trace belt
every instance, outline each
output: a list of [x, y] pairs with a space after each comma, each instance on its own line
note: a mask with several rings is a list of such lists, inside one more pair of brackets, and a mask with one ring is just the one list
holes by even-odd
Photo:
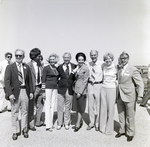
[[25, 84], [24, 86], [20, 86], [21, 89], [26, 89], [26, 88]]
[[89, 83], [94, 84], [101, 84], [103, 82], [101, 81], [95, 82], [93, 83], [89, 81]]
[[38, 85], [35, 86], [41, 88], [42, 86], [42, 84]]

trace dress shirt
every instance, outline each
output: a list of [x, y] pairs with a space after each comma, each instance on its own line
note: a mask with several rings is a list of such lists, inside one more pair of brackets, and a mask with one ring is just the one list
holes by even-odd
[[[43, 83], [41, 82], [41, 69], [39, 68], [39, 71], [40, 71], [40, 82], [38, 84], [37, 79], [38, 79], [38, 66], [37, 66], [37, 63], [35, 61], [32, 61], [35, 71], [35, 76], [36, 76], [36, 85], [42, 84], [41, 83]], [[40, 67], [40, 66], [39, 67]]]
[[[21, 86], [25, 86], [25, 84], [24, 73], [23, 68], [24, 68], [21, 62], [21, 65], [16, 62], [17, 68], [20, 72], [20, 68], [21, 68], [21, 71], [23, 79], [23, 84], [22, 82]], [[21, 67], [19, 67], [20, 65]]]
[[122, 69], [121, 75], [122, 74], [123, 76], [125, 72], [128, 65], [127, 63]]
[[[70, 63], [68, 64], [69, 70], [69, 75], [71, 73], [72, 69], [71, 68], [71, 64]], [[63, 69], [65, 72], [67, 68], [66, 64], [63, 64]]]
[[96, 60], [98, 61], [95, 62], [97, 63], [89, 62], [88, 66], [90, 71], [90, 78], [92, 78], [91, 75], [93, 74], [92, 69], [93, 67], [95, 71], [94, 75], [95, 79], [95, 82], [99, 82], [102, 81], [102, 67], [103, 61]]

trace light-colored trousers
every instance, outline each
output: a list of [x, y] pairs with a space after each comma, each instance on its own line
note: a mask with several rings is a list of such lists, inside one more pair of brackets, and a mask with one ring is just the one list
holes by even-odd
[[[20, 92], [18, 100], [14, 102], [15, 103], [11, 105], [12, 107], [11, 113], [12, 129], [12, 133], [18, 133], [20, 132], [20, 128], [23, 128], [22, 129], [22, 131], [27, 132], [27, 128], [28, 116], [28, 103], [29, 99], [26, 93], [26, 89], [20, 89]], [[20, 127], [19, 120], [19, 110], [21, 113], [21, 127]]]
[[119, 116], [119, 120], [120, 126], [119, 133], [126, 133], [126, 135], [133, 136], [135, 135], [135, 101], [133, 102], [123, 102], [121, 98], [120, 97], [117, 101], [117, 104]]
[[[89, 82], [88, 87], [88, 109], [89, 117], [90, 121], [89, 126], [91, 126], [91, 127], [95, 125], [97, 127], [98, 127], [99, 121], [99, 117], [100, 101], [101, 85], [102, 84], [97, 84], [91, 85]], [[96, 120], [95, 119], [95, 114], [97, 115]]]
[[102, 87], [101, 92], [101, 98], [100, 113], [100, 124], [99, 122], [100, 127], [99, 128], [101, 132], [107, 135], [109, 135], [113, 134], [114, 128], [114, 112], [115, 108], [116, 94], [116, 88], [108, 88]]
[[54, 111], [55, 101], [57, 97], [58, 93], [57, 94], [57, 89], [45, 89], [46, 96], [45, 105], [45, 118], [46, 128], [52, 128], [53, 124], [53, 117]]
[[57, 108], [58, 124], [59, 126], [63, 125], [63, 121], [65, 125], [70, 125], [71, 119], [71, 111], [72, 105], [73, 95], [69, 95], [68, 90], [67, 90], [65, 94], [66, 95], [58, 94], [57, 104]]
[[7, 110], [11, 110], [11, 105], [10, 101], [5, 99], [5, 95], [4, 88], [1, 88], [0, 86], [0, 111], [3, 111], [7, 106]]

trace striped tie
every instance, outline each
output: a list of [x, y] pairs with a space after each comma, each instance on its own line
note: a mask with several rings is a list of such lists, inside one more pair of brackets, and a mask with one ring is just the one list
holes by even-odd
[[21, 85], [23, 82], [23, 78], [21, 70], [21, 64], [17, 66], [19, 66], [18, 72], [18, 76], [19, 84]]
[[91, 76], [93, 79], [94, 81], [95, 79], [95, 75], [94, 77], [95, 73], [95, 70], [93, 66], [92, 68], [92, 72]]

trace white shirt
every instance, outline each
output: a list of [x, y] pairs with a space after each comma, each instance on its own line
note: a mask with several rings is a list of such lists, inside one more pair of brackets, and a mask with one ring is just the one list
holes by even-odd
[[38, 85], [42, 83], [41, 80], [41, 70], [39, 68], [40, 76], [40, 82], [39, 83], [37, 82], [38, 74], [38, 67], [36, 62], [32, 60], [33, 65], [35, 70], [36, 81], [36, 85]]
[[[70, 63], [68, 64], [69, 70], [69, 75], [72, 71], [71, 64]], [[63, 64], [63, 69], [65, 72], [67, 68], [66, 64]]]
[[95, 76], [95, 82], [99, 82], [102, 81], [102, 67], [103, 61], [101, 61], [97, 60], [96, 63], [91, 62], [90, 61], [88, 65], [90, 72], [90, 78], [92, 78], [91, 75], [93, 74], [92, 69], [93, 67], [95, 71], [94, 78]]

